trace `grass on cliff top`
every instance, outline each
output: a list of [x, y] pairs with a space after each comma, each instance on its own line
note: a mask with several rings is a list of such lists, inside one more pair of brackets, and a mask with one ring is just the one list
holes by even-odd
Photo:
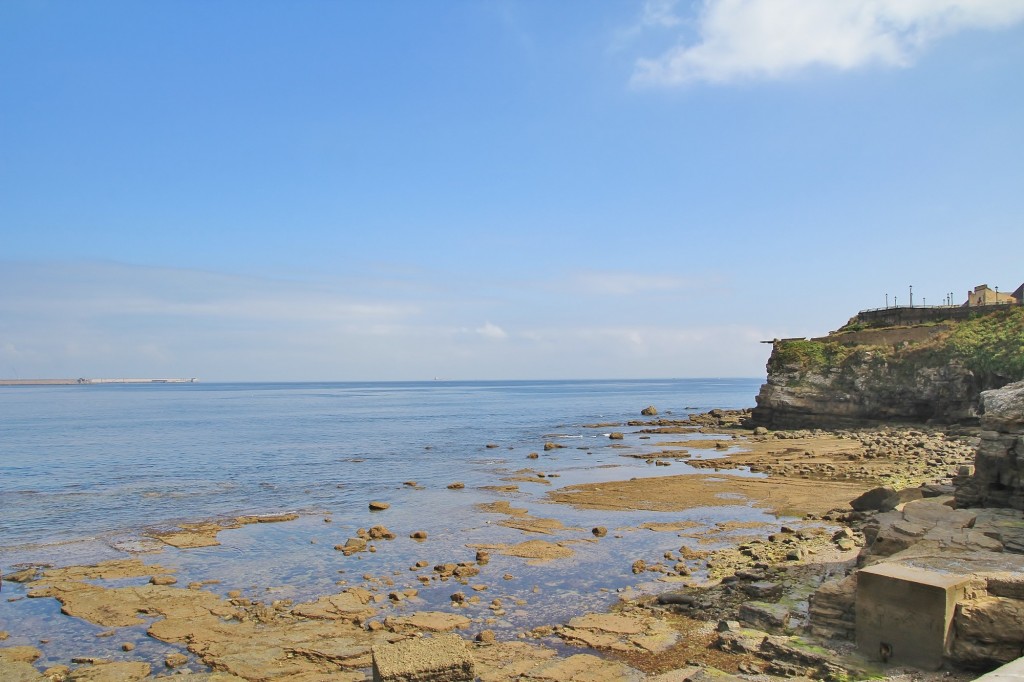
[[949, 334], [948, 345], [952, 355], [977, 375], [984, 377], [1000, 378], [1012, 381], [1024, 379], [1024, 307], [1015, 307], [1008, 310], [971, 319], [955, 325]]
[[841, 368], [852, 357], [863, 358], [861, 351], [871, 350], [874, 357], [883, 357], [890, 364], [906, 361], [912, 365], [935, 366], [952, 363], [959, 363], [974, 373], [984, 386], [997, 386], [1024, 379], [1024, 307], [1015, 307], [962, 321], [950, 322], [950, 331], [927, 341], [896, 346], [865, 346], [847, 345], [831, 340], [793, 340], [777, 342], [767, 368], [772, 372], [795, 366], [804, 371], [817, 373], [834, 368]]
[[824, 341], [800, 339], [777, 342], [769, 362], [769, 371], [776, 371], [785, 366], [797, 365], [804, 369], [812, 371], [818, 371], [831, 367], [840, 366], [853, 352], [856, 347], [844, 345], [833, 341]]

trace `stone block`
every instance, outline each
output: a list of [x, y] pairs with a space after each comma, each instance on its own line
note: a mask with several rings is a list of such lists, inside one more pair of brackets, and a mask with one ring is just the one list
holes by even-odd
[[472, 682], [475, 678], [475, 666], [473, 658], [464, 641], [456, 635], [440, 635], [429, 638], [404, 640], [396, 643], [372, 647], [373, 682]]
[[859, 571], [856, 599], [856, 638], [858, 649], [869, 658], [934, 670], [940, 668], [952, 642], [955, 609], [971, 580], [971, 575], [933, 571], [897, 562], [875, 564]]

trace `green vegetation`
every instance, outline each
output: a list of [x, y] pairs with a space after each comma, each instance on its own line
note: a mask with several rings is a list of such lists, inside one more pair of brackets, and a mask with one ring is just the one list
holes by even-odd
[[952, 354], [987, 384], [1024, 379], [1024, 307], [1014, 307], [1007, 310], [992, 313], [961, 322], [954, 327], [948, 339], [949, 349]]
[[[845, 344], [841, 342], [843, 334], [837, 334], [834, 340], [790, 340], [777, 342], [769, 364], [769, 372], [778, 372], [797, 367], [802, 372], [819, 374], [827, 370], [857, 370], [866, 367], [885, 372], [891, 377], [909, 380], [922, 368], [958, 364], [970, 370], [977, 378], [981, 388], [993, 388], [1024, 379], [1024, 307], [1015, 307], [984, 313], [965, 320], [943, 322], [949, 329], [930, 338], [918, 341], [905, 340], [894, 345]], [[935, 326], [934, 321], [914, 327]]]
[[785, 366], [797, 365], [807, 370], [815, 371], [839, 365], [853, 352], [854, 348], [832, 341], [800, 340], [786, 340], [777, 344], [770, 360], [769, 371], [776, 371]]

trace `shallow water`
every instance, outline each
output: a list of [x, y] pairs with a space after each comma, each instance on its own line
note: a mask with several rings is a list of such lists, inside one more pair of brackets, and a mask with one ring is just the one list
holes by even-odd
[[[418, 600], [388, 609], [388, 613], [451, 608], [450, 593], [470, 589], [450, 581], [422, 587], [409, 567], [420, 559], [433, 564], [473, 559], [473, 544], [516, 543], [531, 539], [570, 541], [576, 555], [540, 566], [492, 552], [492, 560], [471, 583], [487, 585], [479, 604], [460, 612], [483, 623], [492, 615], [486, 604], [500, 597], [507, 613], [486, 624], [504, 637], [540, 624], [559, 623], [586, 611], [605, 608], [640, 579], [629, 571], [634, 558], [651, 561], [689, 541], [673, 533], [636, 529], [647, 521], [693, 521], [706, 528], [727, 520], [775, 522], [765, 511], [743, 506], [697, 508], [677, 513], [587, 511], [544, 502], [547, 490], [576, 483], [693, 472], [682, 459], [662, 468], [625, 455], [685, 437], [673, 433], [644, 440], [624, 423], [652, 403], [668, 418], [714, 409], [750, 407], [760, 381], [752, 379], [712, 380], [499, 382], [348, 384], [221, 384], [0, 387], [0, 567], [29, 562], [69, 564], [123, 556], [123, 548], [138, 548], [141, 529], [200, 519], [289, 511], [304, 513], [296, 522], [249, 525], [220, 533], [221, 546], [145, 554], [143, 560], [175, 569], [180, 582], [220, 580], [206, 588], [222, 594], [237, 588], [253, 599], [302, 601], [339, 590], [339, 584], [419, 588]], [[115, 637], [95, 637], [103, 629], [60, 615], [54, 601], [21, 599], [22, 587], [5, 583], [4, 595], [17, 601], [0, 601], [0, 629], [12, 633], [8, 644], [49, 642], [42, 646], [46, 663], [66, 662], [73, 655], [125, 656], [117, 647], [127, 639], [141, 644], [131, 658], [163, 656], [167, 648], [144, 637], [145, 627], [119, 629]], [[504, 516], [478, 511], [477, 504], [504, 499], [538, 517], [557, 518], [568, 527], [550, 536], [531, 535], [498, 525]], [[332, 547], [375, 523], [389, 526], [398, 539], [374, 542], [377, 550], [346, 557]], [[557, 476], [519, 484], [519, 492], [503, 493], [482, 489], [527, 468]], [[391, 509], [370, 513], [369, 500], [389, 501]], [[596, 542], [589, 529], [607, 525], [610, 535]], [[413, 530], [427, 530], [430, 539], [419, 543], [407, 537]], [[695, 457], [720, 457], [721, 451], [693, 450]], [[609, 441], [610, 429], [626, 432], [625, 441]], [[464, 490], [446, 489], [453, 480], [465, 482]], [[595, 428], [586, 425], [609, 422], [624, 426]], [[548, 440], [566, 446], [544, 452]]]

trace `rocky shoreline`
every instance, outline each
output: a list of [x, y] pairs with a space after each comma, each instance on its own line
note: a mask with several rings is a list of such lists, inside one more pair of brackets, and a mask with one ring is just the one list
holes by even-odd
[[[583, 538], [569, 542], [553, 537], [567, 528], [559, 518], [541, 518], [502, 500], [481, 511], [503, 517], [497, 525], [521, 531], [527, 541], [473, 545], [474, 559], [395, 568], [412, 573], [423, 587], [451, 584], [450, 609], [393, 612], [396, 604], [416, 604], [417, 589], [400, 586], [393, 577], [365, 575], [363, 582], [304, 603], [246, 598], [237, 591], [218, 596], [202, 582], [179, 586], [173, 570], [135, 558], [65, 568], [29, 567], [4, 575], [30, 598], [57, 600], [64, 615], [102, 627], [96, 637], [117, 639], [122, 628], [145, 625], [148, 637], [169, 645], [162, 667], [133, 657], [134, 644], [125, 640], [118, 658], [94, 656], [85, 642], [68, 656], [71, 664], [38, 668], [39, 649], [31, 645], [6, 646], [18, 633], [12, 628], [0, 633], [0, 678], [7, 680], [135, 680], [167, 675], [190, 680], [366, 680], [377, 651], [425, 637], [464, 647], [479, 680], [667, 680], [807, 678], [973, 679], [973, 672], [928, 673], [857, 656], [849, 639], [848, 611], [850, 576], [890, 538], [895, 515], [917, 499], [941, 506], [952, 496], [954, 478], [969, 476], [975, 449], [986, 435], [978, 430], [913, 426], [864, 429], [779, 431], [746, 428], [749, 411], [717, 411], [675, 420], [647, 412], [644, 419], [613, 427], [646, 437], [660, 436], [651, 446], [621, 453], [647, 460], [652, 467], [682, 462], [706, 472], [570, 486], [549, 492], [551, 508], [670, 511], [708, 505], [753, 505], [789, 519], [784, 523], [722, 523], [709, 534], [669, 520], [645, 530], [679, 535], [679, 549], [650, 556], [622, 556], [637, 582], [608, 613], [591, 613], [524, 631], [512, 639], [498, 638], [487, 624], [512, 608], [544, 609], [543, 600], [528, 605], [488, 597], [488, 586], [503, 578], [486, 570], [492, 553], [541, 564], [553, 571], [573, 553], [573, 542], [611, 541], [608, 528], [575, 529]], [[193, 524], [156, 537], [168, 545], [188, 550], [217, 544], [217, 533], [257, 522], [288, 523], [293, 515]], [[340, 553], [372, 551], [395, 537], [382, 523], [335, 547]], [[694, 448], [725, 453], [712, 459], [689, 456]], [[458, 633], [458, 643], [443, 639], [443, 633]], [[192, 671], [198, 660], [209, 672]]]

